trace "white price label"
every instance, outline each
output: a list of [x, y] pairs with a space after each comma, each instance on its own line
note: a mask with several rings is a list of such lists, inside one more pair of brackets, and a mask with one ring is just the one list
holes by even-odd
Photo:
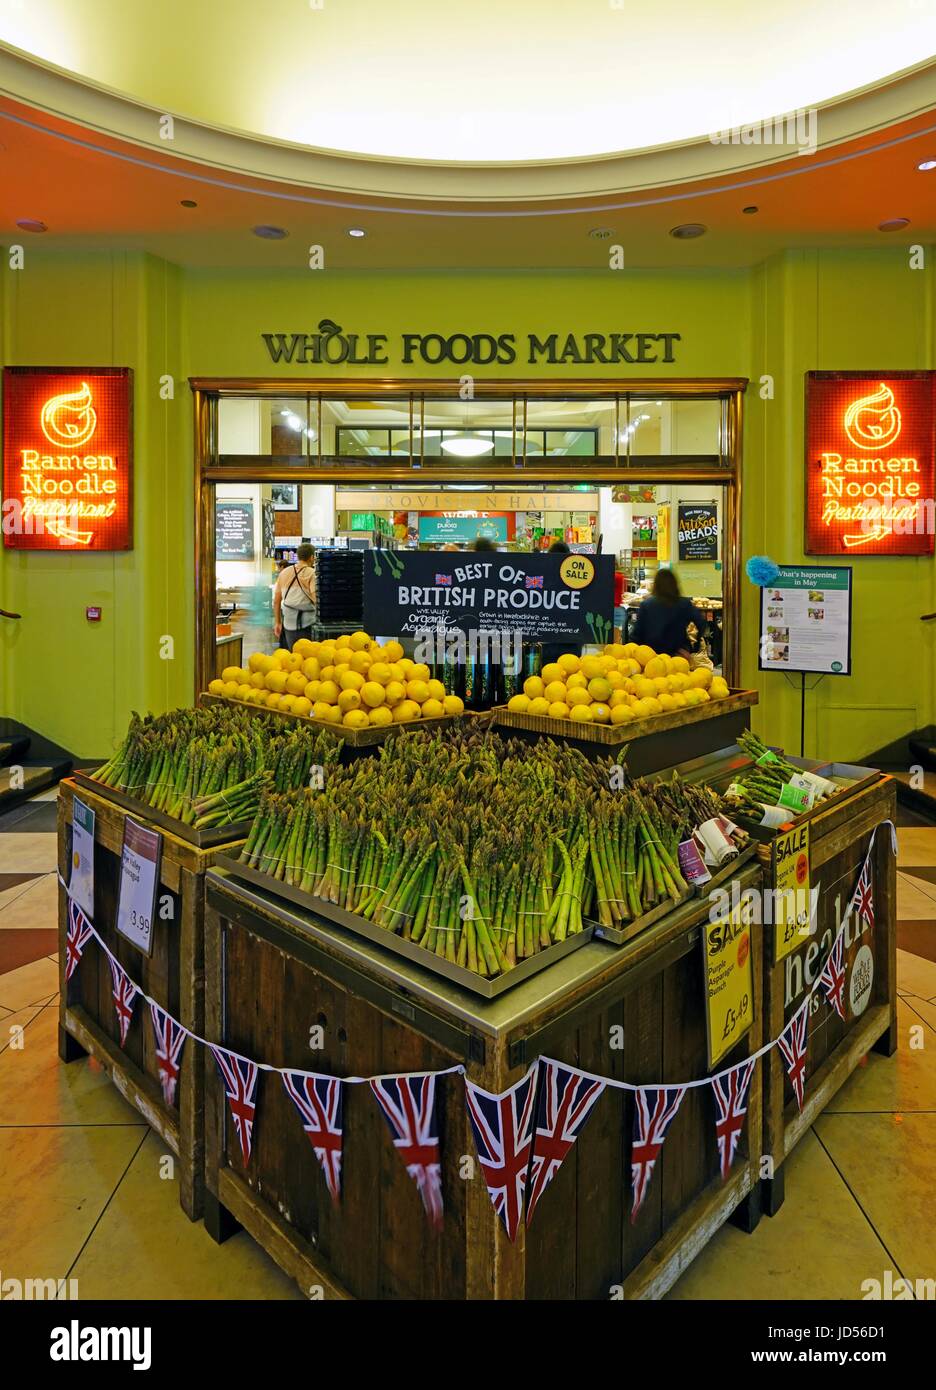
[[94, 922], [94, 847], [95, 813], [76, 796], [73, 800], [72, 850], [68, 891], [71, 898], [83, 911], [90, 921]]
[[152, 954], [152, 930], [155, 910], [162, 836], [157, 832], [140, 825], [128, 817], [125, 821], [117, 915], [117, 931], [147, 955]]

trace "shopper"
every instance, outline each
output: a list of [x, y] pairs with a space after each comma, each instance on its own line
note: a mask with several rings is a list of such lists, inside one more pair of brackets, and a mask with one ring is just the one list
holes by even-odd
[[314, 584], [314, 548], [309, 544], [301, 544], [296, 551], [297, 559], [295, 563], [286, 567], [277, 578], [273, 596], [274, 632], [284, 649], [291, 650], [295, 641], [303, 637], [309, 637], [313, 626], [315, 613]]
[[478, 535], [472, 544], [471, 549], [476, 552], [495, 552], [498, 548], [492, 539], [483, 535]]
[[689, 657], [692, 649], [687, 629], [692, 623], [700, 634], [704, 621], [703, 615], [690, 600], [682, 596], [676, 576], [672, 570], [664, 567], [657, 570], [650, 595], [641, 602], [632, 639], [639, 645], [647, 645], [659, 654]]

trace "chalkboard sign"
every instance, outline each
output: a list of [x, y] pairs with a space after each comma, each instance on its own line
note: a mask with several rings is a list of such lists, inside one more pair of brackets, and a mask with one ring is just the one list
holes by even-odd
[[680, 503], [677, 509], [678, 559], [716, 561], [718, 552], [718, 516], [716, 503]]
[[222, 501], [216, 502], [216, 560], [253, 560], [255, 556], [254, 541], [254, 503], [250, 500]]

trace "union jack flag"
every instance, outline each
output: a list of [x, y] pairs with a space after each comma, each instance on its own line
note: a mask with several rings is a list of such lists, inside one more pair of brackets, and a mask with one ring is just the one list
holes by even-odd
[[287, 1093], [299, 1112], [305, 1132], [321, 1165], [329, 1193], [334, 1203], [339, 1201], [343, 1137], [343, 1086], [341, 1081], [333, 1077], [306, 1074], [299, 1072], [282, 1072], [282, 1080]]
[[439, 1141], [435, 1110], [436, 1077], [432, 1074], [378, 1078], [368, 1083], [389, 1124], [394, 1144], [403, 1160], [408, 1173], [415, 1181], [430, 1223], [438, 1229], [442, 1224], [443, 1206]]
[[856, 909], [859, 917], [865, 921], [869, 928], [873, 929], [875, 924], [872, 877], [871, 870], [871, 854], [869, 849], [862, 868], [850, 906]]
[[65, 979], [70, 980], [80, 961], [84, 947], [93, 933], [93, 928], [78, 905], [68, 897], [68, 923], [66, 939], [66, 956]]
[[633, 1202], [630, 1221], [635, 1221], [646, 1195], [654, 1167], [663, 1145], [668, 1128], [677, 1113], [685, 1094], [685, 1087], [641, 1087], [635, 1093], [634, 1133], [631, 1156]]
[[468, 1113], [480, 1165], [495, 1210], [501, 1219], [509, 1240], [514, 1241], [520, 1225], [527, 1174], [530, 1162], [537, 1067], [535, 1063], [523, 1078], [503, 1094], [488, 1093], [465, 1078]]
[[528, 575], [525, 579], [525, 587], [528, 589], [542, 589], [544, 585], [544, 576], [540, 575]]
[[452, 576], [438, 573], [435, 576], [435, 583], [437, 586], [452, 585]]
[[540, 1084], [536, 1125], [533, 1140], [529, 1184], [526, 1207], [526, 1222], [529, 1227], [537, 1203], [571, 1149], [597, 1100], [604, 1090], [606, 1083], [553, 1061], [541, 1061]]
[[785, 1061], [799, 1110], [802, 1111], [805, 1087], [805, 1068], [807, 1048], [807, 1033], [809, 1002], [808, 997], [781, 1033], [777, 1041]]
[[117, 960], [110, 956], [108, 957], [113, 983], [113, 996], [118, 1023], [121, 1047], [125, 1045], [130, 1024], [132, 1020], [134, 1003], [139, 991]]
[[828, 1001], [840, 1018], [845, 1019], [843, 995], [845, 976], [843, 961], [844, 931], [839, 931], [819, 978], [819, 984], [823, 987]]
[[208, 1044], [217, 1064], [225, 1090], [235, 1128], [240, 1144], [245, 1167], [249, 1162], [252, 1144], [252, 1136], [256, 1107], [255, 1099], [259, 1068], [256, 1063], [220, 1047]]
[[747, 1106], [747, 1096], [757, 1059], [749, 1059], [719, 1075], [712, 1077], [711, 1082], [717, 1106], [716, 1135], [723, 1181], [728, 1178], [744, 1123]]
[[187, 1030], [151, 1000], [150, 1011], [155, 1040], [158, 1069], [164, 1099], [167, 1107], [174, 1104], [176, 1090], [180, 1069], [180, 1059], [185, 1040], [188, 1035]]

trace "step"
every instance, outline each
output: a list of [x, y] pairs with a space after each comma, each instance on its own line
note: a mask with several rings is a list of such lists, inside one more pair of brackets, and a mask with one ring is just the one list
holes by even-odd
[[20, 762], [25, 758], [29, 751], [30, 745], [30, 737], [22, 736], [12, 736], [0, 739], [0, 765], [13, 764]]
[[70, 773], [72, 766], [70, 760], [30, 764], [22, 764], [22, 786], [19, 785], [20, 777], [15, 778], [17, 785], [13, 785], [12, 769], [8, 767], [0, 767], [0, 813], [34, 796], [40, 792], [57, 784], [61, 779]]

